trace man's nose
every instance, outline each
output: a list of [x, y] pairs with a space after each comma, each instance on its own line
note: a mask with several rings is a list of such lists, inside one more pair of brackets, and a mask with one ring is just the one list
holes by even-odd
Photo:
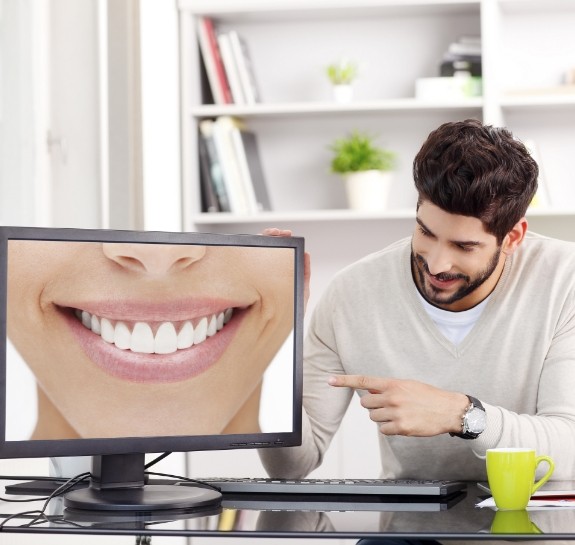
[[430, 274], [435, 275], [450, 271], [453, 265], [450, 251], [440, 247], [436, 247], [427, 254], [427, 264]]
[[128, 271], [142, 273], [157, 276], [181, 271], [204, 257], [206, 253], [206, 246], [194, 245], [185, 245], [134, 243], [103, 243], [103, 251], [107, 258], [113, 261]]

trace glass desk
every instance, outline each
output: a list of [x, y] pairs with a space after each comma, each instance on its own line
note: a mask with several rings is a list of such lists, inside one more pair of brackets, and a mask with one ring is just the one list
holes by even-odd
[[[365, 497], [305, 497], [224, 495], [221, 508], [202, 513], [165, 513], [160, 516], [91, 516], [65, 511], [60, 497], [51, 501], [45, 517], [35, 519], [35, 515], [22, 512], [41, 508], [44, 502], [39, 500], [29, 503], [11, 503], [0, 501], [1, 533], [86, 534], [152, 536], [190, 536], [258, 538], [344, 538], [356, 540], [363, 537], [381, 537], [451, 540], [542, 540], [551, 542], [555, 540], [575, 540], [575, 509], [556, 508], [513, 512], [500, 512], [487, 508], [477, 508], [476, 504], [487, 495], [474, 483], [469, 483], [466, 491], [446, 500], [433, 499], [416, 501], [393, 499], [374, 501]], [[573, 489], [573, 483], [555, 483], [551, 485], [556, 489]]]

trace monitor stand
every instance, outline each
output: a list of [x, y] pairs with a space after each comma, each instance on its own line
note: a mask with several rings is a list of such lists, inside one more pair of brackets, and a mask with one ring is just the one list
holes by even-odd
[[174, 484], [147, 484], [145, 474], [145, 456], [141, 453], [129, 454], [93, 456], [90, 486], [70, 491], [64, 495], [64, 505], [66, 509], [124, 514], [131, 513], [146, 513], [162, 511], [175, 511], [190, 512], [207, 510], [220, 505], [222, 494], [215, 489], [199, 486], [178, 486]]

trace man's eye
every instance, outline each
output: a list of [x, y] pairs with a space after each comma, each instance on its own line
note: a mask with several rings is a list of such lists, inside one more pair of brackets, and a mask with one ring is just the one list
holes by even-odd
[[457, 247], [461, 249], [461, 250], [465, 252], [469, 252], [473, 251], [474, 247], [472, 246], [461, 245], [457, 245]]
[[419, 227], [419, 229], [420, 233], [424, 236], [429, 237], [431, 236], [431, 233], [423, 228], [421, 227]]

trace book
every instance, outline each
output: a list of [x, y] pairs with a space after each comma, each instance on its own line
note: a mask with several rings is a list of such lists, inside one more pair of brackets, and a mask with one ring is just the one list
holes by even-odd
[[221, 33], [217, 38], [224, 67], [231, 91], [233, 102], [241, 105], [246, 103], [238, 69], [232, 49], [230, 37], [227, 33]]
[[233, 54], [239, 77], [243, 90], [245, 103], [249, 105], [254, 104], [261, 101], [261, 97], [255, 76], [252, 60], [245, 40], [235, 30], [231, 30], [228, 34]]
[[237, 214], [246, 214], [250, 213], [251, 209], [238, 162], [238, 158], [233, 139], [232, 134], [234, 127], [243, 128], [242, 122], [236, 118], [229, 116], [220, 116], [215, 121], [213, 125], [213, 131], [214, 141], [221, 168], [227, 194], [229, 200], [230, 212]]
[[215, 190], [215, 185], [212, 176], [212, 163], [209, 156], [206, 141], [200, 133], [198, 140], [200, 171], [201, 211], [204, 212], [220, 212], [220, 207], [219, 200]]
[[213, 20], [208, 17], [199, 17], [197, 20], [197, 26], [198, 40], [202, 57], [206, 70], [211, 91], [216, 104], [229, 104], [233, 102], [232, 96], [220, 52]]
[[269, 211], [272, 209], [264, 173], [261, 162], [256, 134], [246, 129], [236, 129], [233, 134], [238, 155], [238, 162], [248, 199], [249, 208], [250, 212], [255, 213], [262, 211]]
[[[213, 134], [213, 128], [214, 122], [211, 120], [204, 120], [199, 123], [200, 133], [200, 138], [205, 149], [207, 158], [210, 166], [209, 179], [213, 187], [213, 192], [217, 197], [219, 211], [224, 212], [230, 212], [230, 205], [219, 157], [218, 157]], [[200, 154], [202, 148], [200, 146]]]

